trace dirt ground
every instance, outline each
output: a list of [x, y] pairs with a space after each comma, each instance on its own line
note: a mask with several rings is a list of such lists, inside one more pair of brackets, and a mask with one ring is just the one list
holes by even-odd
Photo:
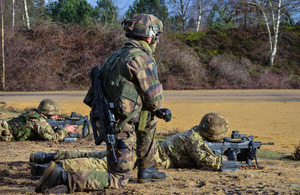
[[[294, 151], [300, 140], [299, 126], [300, 112], [300, 90], [202, 90], [200, 91], [165, 91], [165, 101], [163, 105], [172, 111], [173, 117], [169, 124], [159, 120], [157, 133], [167, 133], [187, 130], [199, 123], [203, 115], [210, 112], [217, 112], [223, 114], [229, 121], [231, 130], [238, 130], [243, 134], [254, 135], [255, 141], [270, 142], [275, 142], [275, 146], [262, 146], [258, 161], [261, 167], [259, 170], [255, 165], [248, 167], [242, 167], [236, 172], [231, 173], [215, 172], [207, 170], [187, 169], [173, 169], [165, 170], [168, 178], [162, 182], [141, 184], [136, 184], [136, 170], [132, 175], [132, 179], [127, 187], [121, 190], [108, 190], [91, 193], [96, 194], [204, 194], [300, 194], [300, 162], [287, 159], [281, 156], [288, 156]], [[87, 137], [76, 142], [68, 142], [56, 143], [44, 141], [4, 142], [0, 142], [0, 193], [7, 194], [18, 194], [22, 193], [33, 194], [38, 178], [30, 175], [29, 154], [38, 151], [53, 152], [58, 149], [63, 150], [77, 149], [92, 150], [99, 150], [104, 149], [104, 145], [96, 147], [91, 139]], [[28, 93], [16, 92], [12, 93], [0, 92], [0, 103], [5, 102], [7, 106], [19, 109], [36, 107], [43, 98], [50, 97], [62, 103], [62, 112], [69, 115], [73, 110], [79, 114], [88, 115], [90, 109], [82, 103], [86, 91], [77, 91], [75, 92], [40, 92]], [[64, 187], [60, 186], [49, 191], [49, 193], [63, 193], [67, 191]], [[8, 115], [0, 112], [0, 118], [7, 119]], [[272, 154], [278, 154], [275, 158]]]

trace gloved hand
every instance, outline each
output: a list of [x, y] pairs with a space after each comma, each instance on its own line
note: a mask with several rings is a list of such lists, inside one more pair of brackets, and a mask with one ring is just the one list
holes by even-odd
[[159, 109], [155, 111], [155, 114], [158, 118], [163, 119], [167, 122], [169, 122], [171, 120], [172, 116], [172, 115], [171, 111], [167, 108], [162, 108], [160, 109]]
[[223, 155], [227, 157], [227, 160], [232, 161], [237, 161], [236, 151], [234, 149], [228, 148], [224, 153]]

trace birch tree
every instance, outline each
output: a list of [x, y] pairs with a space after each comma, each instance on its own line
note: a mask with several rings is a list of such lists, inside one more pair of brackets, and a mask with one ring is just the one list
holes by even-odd
[[181, 23], [181, 27], [184, 32], [186, 29], [188, 17], [188, 10], [190, 7], [191, 1], [189, 0], [169, 0], [168, 2], [169, 4], [172, 8], [175, 13], [175, 15], [177, 15]]
[[29, 30], [30, 28], [30, 23], [29, 18], [27, 5], [27, 1], [25, 0], [24, 1], [24, 7], [26, 19], [26, 26]]
[[205, 13], [210, 11], [211, 9], [211, 5], [213, 4], [213, 0], [194, 0], [193, 5], [193, 7], [192, 5], [195, 14], [196, 20], [196, 32], [199, 32], [201, 24], [201, 20], [204, 13], [205, 15]]
[[15, 0], [12, 0], [12, 27], [16, 26], [15, 25]]
[[279, 31], [281, 12], [282, 0], [274, 1], [270, 0], [266, 1], [258, 0], [254, 0], [252, 1], [248, 1], [246, 2], [250, 5], [256, 6], [261, 12], [267, 29], [269, 40], [269, 50], [270, 48], [269, 54], [270, 52], [269, 58], [269, 62], [270, 66], [274, 66], [274, 59], [277, 52], [278, 37]]

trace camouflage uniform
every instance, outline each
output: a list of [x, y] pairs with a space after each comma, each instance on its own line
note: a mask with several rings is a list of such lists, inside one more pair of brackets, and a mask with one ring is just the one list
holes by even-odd
[[[118, 134], [118, 138], [124, 141], [126, 147], [117, 147], [115, 151], [118, 162], [114, 163], [112, 160], [112, 149], [107, 145], [109, 181], [109, 186], [113, 188], [119, 188], [124, 186], [128, 183], [131, 171], [134, 165], [134, 152], [136, 152], [138, 159], [139, 169], [148, 168], [154, 166], [154, 136], [156, 128], [157, 120], [153, 112], [161, 107], [163, 99], [162, 87], [158, 79], [157, 69], [153, 55], [152, 57], [153, 49], [147, 42], [141, 39], [136, 39], [136, 37], [131, 37], [125, 42], [125, 46], [111, 55], [100, 67], [100, 72], [104, 75], [102, 80], [104, 84], [104, 92], [107, 99], [118, 107], [120, 103], [120, 108], [114, 112], [117, 121], [117, 125], [121, 124], [125, 119], [124, 114], [132, 113], [136, 109], [141, 106], [141, 111], [136, 114], [132, 119], [119, 129]], [[98, 183], [101, 187], [103, 183], [107, 183], [106, 172], [99, 171], [93, 172], [74, 172], [75, 175], [70, 175], [73, 183], [69, 183], [69, 187], [70, 191], [81, 191], [85, 189], [94, 190], [99, 188]], [[137, 96], [134, 102], [125, 98], [115, 101], [117, 92], [115, 88], [122, 82], [114, 80], [119, 78], [124, 79], [126, 83], [134, 88], [133, 92], [137, 92]], [[151, 15], [136, 15], [132, 18], [140, 18], [134, 22], [141, 23], [134, 28], [144, 28], [151, 23], [158, 23], [162, 29], [161, 23], [157, 18]], [[93, 90], [91, 87], [84, 101], [88, 105], [92, 108]], [[136, 146], [136, 150], [133, 149], [135, 134], [137, 139]], [[83, 173], [84, 180], [78, 175]], [[132, 91], [126, 94], [131, 95]], [[102, 183], [98, 179], [103, 179]]]
[[[155, 155], [154, 159], [155, 167], [160, 169], [177, 168], [211, 168], [214, 170], [219, 170], [221, 166], [221, 160], [227, 160], [225, 156], [214, 155], [214, 154], [203, 141], [209, 141], [199, 134], [199, 126], [196, 126], [191, 129], [168, 137], [163, 141], [156, 142], [155, 147]], [[94, 152], [89, 152], [81, 150], [61, 151], [58, 150], [54, 158], [56, 163], [60, 165], [68, 171], [87, 170], [106, 170], [106, 151]]]
[[155, 167], [167, 169], [168, 168], [211, 168], [215, 170], [219, 170], [221, 166], [221, 161], [226, 160], [226, 156], [215, 155], [203, 141], [209, 141], [199, 134], [199, 126], [196, 126], [191, 129], [168, 137], [164, 141], [160, 141], [156, 143], [155, 163]]
[[47, 116], [38, 113], [38, 110], [32, 109], [21, 115], [8, 121], [0, 120], [0, 141], [10, 141], [14, 140], [18, 141], [33, 140], [41, 139], [45, 140], [62, 141], [67, 133], [67, 129], [63, 128], [55, 132], [52, 128], [47, 122]]

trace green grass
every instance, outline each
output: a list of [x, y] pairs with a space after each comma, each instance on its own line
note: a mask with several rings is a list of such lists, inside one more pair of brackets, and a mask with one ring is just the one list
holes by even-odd
[[287, 155], [288, 154], [284, 154], [272, 151], [264, 150], [257, 150], [257, 157], [260, 158], [265, 158], [269, 159], [280, 160], [286, 157]]
[[10, 107], [8, 108], [4, 107], [0, 107], [0, 119], [4, 119], [6, 120], [10, 118], [16, 117], [22, 113], [24, 111], [20, 110], [17, 110]]

